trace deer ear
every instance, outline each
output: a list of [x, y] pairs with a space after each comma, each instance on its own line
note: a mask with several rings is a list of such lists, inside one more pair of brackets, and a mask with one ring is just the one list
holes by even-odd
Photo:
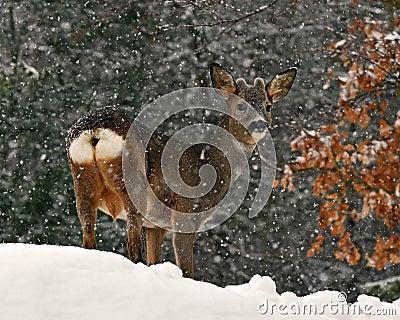
[[235, 81], [233, 77], [230, 73], [230, 72], [225, 69], [218, 64], [216, 63], [212, 63], [210, 67], [210, 73], [212, 81], [213, 87], [220, 90], [226, 91], [233, 94], [236, 92], [236, 86]]
[[267, 92], [269, 100], [272, 102], [278, 101], [287, 95], [295, 79], [297, 72], [297, 68], [290, 68], [280, 73], [273, 78], [267, 85]]

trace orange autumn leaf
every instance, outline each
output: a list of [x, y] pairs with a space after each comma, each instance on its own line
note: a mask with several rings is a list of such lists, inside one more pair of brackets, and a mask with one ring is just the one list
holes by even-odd
[[400, 263], [400, 235], [396, 234], [388, 238], [385, 242], [382, 237], [378, 235], [374, 253], [372, 256], [367, 256], [368, 260], [367, 265], [375, 268], [380, 271], [383, 270], [386, 265], [391, 262], [394, 263]]
[[373, 68], [373, 72], [375, 75], [376, 76], [375, 81], [378, 84], [380, 84], [385, 78], [386, 73], [385, 70], [380, 67], [377, 66]]
[[358, 122], [358, 123], [362, 129], [365, 129], [368, 125], [371, 118], [370, 117], [367, 110], [367, 106], [363, 106]]
[[345, 227], [343, 221], [345, 220], [345, 216], [343, 216], [335, 222], [331, 230], [331, 234], [335, 236], [336, 235], [341, 234], [345, 231]]
[[383, 112], [386, 111], [386, 110], [388, 106], [388, 102], [386, 100], [382, 102], [381, 101], [380, 107]]
[[358, 144], [357, 149], [358, 152], [362, 152], [365, 147], [370, 143], [370, 139], [368, 138], [362, 141], [362, 142]]
[[361, 257], [361, 255], [358, 249], [353, 243], [351, 239], [351, 234], [348, 232], [341, 236], [338, 242], [338, 247], [342, 250], [340, 251], [336, 251], [335, 253], [335, 257], [341, 261], [345, 260], [351, 265], [357, 265]]
[[336, 124], [328, 124], [330, 125], [323, 126], [322, 125], [321, 130], [327, 133], [330, 133], [336, 130], [337, 126]]
[[354, 266], [357, 265], [361, 257], [361, 255], [357, 247], [354, 247], [348, 257], [348, 260], [349, 264]]
[[360, 114], [360, 112], [358, 110], [350, 108], [351, 109], [346, 110], [345, 113], [345, 119], [347, 119], [350, 123], [354, 123], [358, 122]]
[[320, 211], [319, 226], [321, 230], [324, 230], [335, 221], [338, 219], [339, 215], [336, 205], [336, 203], [332, 201], [327, 201], [320, 205]]
[[346, 144], [344, 147], [344, 150], [347, 151], [353, 151], [355, 149], [354, 145], [350, 144]]
[[389, 136], [392, 129], [392, 128], [387, 122], [382, 119], [380, 119], [379, 122], [379, 128], [381, 137], [388, 137], [388, 134]]
[[321, 249], [321, 245], [322, 245], [325, 238], [325, 236], [321, 235], [320, 235], [316, 238], [316, 241], [312, 244], [311, 248], [307, 251], [306, 257], [311, 257], [318, 253], [320, 253]]

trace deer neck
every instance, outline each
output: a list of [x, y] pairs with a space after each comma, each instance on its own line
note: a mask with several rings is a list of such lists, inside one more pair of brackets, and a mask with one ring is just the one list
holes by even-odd
[[245, 152], [247, 158], [249, 159], [252, 153], [256, 146], [256, 144], [249, 134], [245, 137], [242, 132], [238, 132], [233, 128], [232, 124], [234, 120], [229, 116], [228, 115], [224, 115], [219, 126], [223, 129], [229, 132], [235, 139]]
[[[225, 158], [221, 150], [215, 147], [210, 147], [206, 145], [201, 145], [201, 158], [205, 159], [207, 163], [212, 164], [217, 171], [220, 177], [230, 177], [231, 181], [236, 181], [239, 176], [244, 170], [246, 164], [239, 157], [235, 157], [235, 153], [245, 154], [246, 158], [249, 159], [256, 145], [253, 139], [247, 139], [233, 129], [232, 120], [226, 114], [221, 121], [219, 127], [229, 132], [234, 138], [227, 136], [222, 136], [217, 132], [214, 136], [214, 141], [218, 141], [220, 145], [227, 146], [225, 152]], [[231, 159], [228, 164], [227, 159]]]

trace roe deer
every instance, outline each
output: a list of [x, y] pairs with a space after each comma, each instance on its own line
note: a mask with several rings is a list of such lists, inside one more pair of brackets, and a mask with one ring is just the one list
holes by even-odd
[[[145, 227], [146, 233], [147, 264], [152, 265], [162, 261], [162, 244], [167, 231], [154, 225], [142, 217], [137, 211], [127, 193], [123, 178], [122, 155], [125, 145], [125, 139], [133, 119], [123, 111], [117, 108], [108, 107], [93, 110], [76, 122], [69, 131], [67, 141], [68, 156], [73, 178], [77, 209], [83, 232], [83, 247], [88, 248], [96, 248], [95, 227], [97, 211], [99, 209], [113, 217], [127, 220], [128, 240], [127, 246], [129, 258], [134, 262], [141, 260], [141, 228]], [[258, 140], [272, 123], [271, 108], [273, 103], [287, 95], [296, 77], [297, 69], [291, 68], [278, 74], [267, 85], [262, 78], [256, 78], [253, 85], [249, 85], [241, 78], [235, 81], [232, 75], [218, 64], [213, 63], [210, 68], [211, 78], [213, 86], [226, 100], [229, 109], [234, 112], [245, 113], [248, 107], [257, 111], [258, 117], [249, 123], [246, 128], [236, 120], [227, 115], [222, 116], [220, 126], [234, 136], [249, 157], [254, 149]], [[179, 163], [179, 171], [182, 175], [182, 180], [189, 185], [197, 185], [200, 181], [196, 170], [206, 164], [212, 165], [215, 169], [218, 181], [225, 182], [216, 185], [203, 201], [193, 206], [193, 199], [189, 199], [175, 193], [166, 186], [162, 176], [161, 163], [161, 153], [169, 138], [165, 136], [153, 137], [149, 141], [146, 156], [146, 174], [155, 194], [170, 208], [187, 213], [201, 211], [207, 208], [212, 208], [225, 196], [231, 176], [229, 165], [226, 158], [215, 147], [197, 143], [186, 150]], [[182, 270], [185, 277], [194, 278], [193, 253], [195, 233], [185, 233], [173, 232], [173, 245], [177, 264]]]

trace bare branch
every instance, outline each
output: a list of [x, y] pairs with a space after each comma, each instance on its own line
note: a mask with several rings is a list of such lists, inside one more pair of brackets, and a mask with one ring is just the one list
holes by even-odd
[[[159, 29], [149, 34], [154, 36], [162, 32], [179, 29], [194, 28], [199, 28], [203, 27], [210, 28], [218, 26], [224, 26], [217, 36], [207, 42], [197, 50], [193, 54], [197, 54], [203, 50], [212, 43], [220, 39], [224, 34], [230, 30], [236, 25], [241, 22], [261, 13], [264, 12], [281, 0], [273, 0], [270, 4], [259, 7], [253, 11], [249, 13], [244, 13], [240, 10], [230, 5], [224, 5], [232, 9], [241, 14], [239, 17], [226, 19], [215, 13], [215, 11], [207, 10], [207, 11], [214, 16], [219, 20], [215, 22], [200, 23], [196, 24], [188, 24], [172, 25], [166, 24], [161, 26], [157, 28]], [[199, 7], [196, 3], [191, 1], [192, 5]]]

